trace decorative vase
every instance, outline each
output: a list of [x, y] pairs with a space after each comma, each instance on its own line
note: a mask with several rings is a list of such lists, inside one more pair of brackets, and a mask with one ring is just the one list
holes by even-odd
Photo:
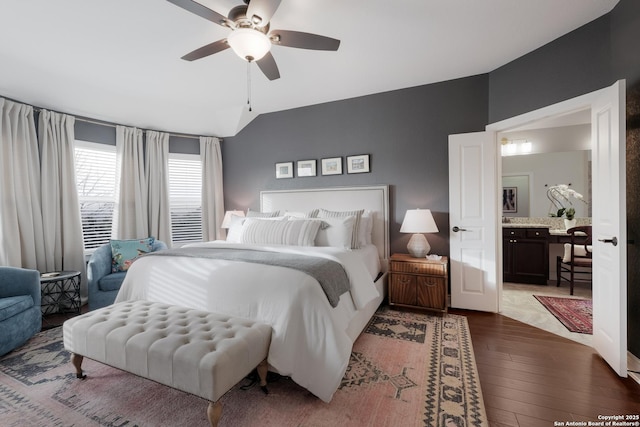
[[576, 220], [575, 218], [570, 220], [568, 219], [564, 219], [565, 230], [568, 230], [576, 226]]

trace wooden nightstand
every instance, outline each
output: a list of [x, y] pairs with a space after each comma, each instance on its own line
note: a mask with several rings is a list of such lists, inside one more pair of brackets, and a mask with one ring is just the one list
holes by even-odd
[[415, 258], [407, 254], [395, 254], [391, 256], [389, 288], [389, 305], [402, 306], [443, 312], [447, 312], [448, 278], [448, 258], [443, 256], [440, 260], [435, 261], [424, 258]]

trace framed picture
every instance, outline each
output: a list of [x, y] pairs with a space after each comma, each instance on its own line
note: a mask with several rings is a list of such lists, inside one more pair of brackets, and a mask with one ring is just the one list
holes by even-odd
[[321, 160], [322, 175], [338, 175], [342, 174], [342, 157], [335, 157], [333, 158], [325, 158]]
[[517, 187], [503, 187], [503, 213], [517, 213]]
[[275, 168], [276, 166], [276, 177], [277, 179], [284, 178], [293, 178], [293, 162], [283, 162], [281, 163], [276, 163]]
[[316, 160], [301, 160], [297, 162], [297, 177], [305, 177], [316, 176]]
[[369, 155], [368, 154], [364, 155], [347, 156], [347, 173], [351, 174], [360, 173], [365, 173], [370, 172], [370, 166]]

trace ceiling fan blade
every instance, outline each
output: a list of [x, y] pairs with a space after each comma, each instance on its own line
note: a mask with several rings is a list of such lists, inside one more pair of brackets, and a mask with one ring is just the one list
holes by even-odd
[[263, 27], [267, 25], [278, 8], [282, 0], [250, 0], [246, 14], [246, 15], [256, 26]]
[[226, 39], [222, 39], [204, 46], [189, 53], [183, 56], [181, 59], [191, 61], [199, 59], [219, 52], [224, 50], [230, 47]]
[[274, 80], [280, 78], [280, 74], [276, 63], [270, 51], [265, 56], [256, 62], [258, 66], [265, 76], [270, 80]]
[[224, 26], [227, 21], [226, 17], [194, 1], [190, 0], [166, 0], [171, 3], [186, 10], [210, 21], [220, 25]]
[[306, 49], [335, 51], [338, 50], [340, 44], [340, 40], [314, 34], [296, 31], [280, 30], [274, 30], [269, 35], [273, 44], [290, 47]]

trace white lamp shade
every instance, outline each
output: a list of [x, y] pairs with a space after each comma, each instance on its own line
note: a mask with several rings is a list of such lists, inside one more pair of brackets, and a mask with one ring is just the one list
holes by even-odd
[[227, 38], [227, 42], [238, 56], [247, 61], [257, 61], [264, 57], [271, 47], [271, 41], [263, 32], [249, 28], [239, 28], [232, 31]]
[[220, 228], [227, 229], [230, 227], [232, 219], [233, 216], [244, 217], [245, 217], [245, 215], [244, 211], [238, 210], [234, 210], [230, 211], [226, 211]]
[[435, 222], [432, 214], [429, 209], [415, 209], [411, 210], [407, 210], [404, 220], [401, 227], [400, 232], [405, 233], [435, 233], [439, 232], [438, 228]]
[[426, 256], [429, 252], [431, 248], [426, 238], [422, 233], [435, 233], [439, 231], [435, 222], [432, 214], [429, 209], [414, 209], [412, 210], [407, 210], [400, 232], [405, 233], [413, 233], [407, 247], [408, 252], [414, 257], [421, 258]]

